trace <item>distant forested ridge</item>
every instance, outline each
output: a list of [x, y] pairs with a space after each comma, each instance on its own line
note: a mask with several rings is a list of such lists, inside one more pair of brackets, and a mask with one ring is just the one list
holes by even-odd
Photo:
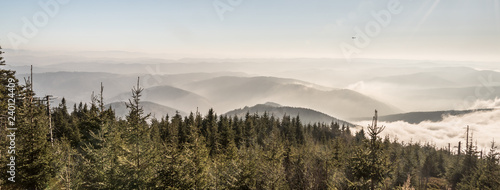
[[[243, 116], [219, 115], [212, 109], [199, 113], [191, 113], [184, 117], [179, 114], [168, 115], [155, 120], [141, 108], [141, 94], [143, 89], [137, 84], [132, 90], [127, 106], [128, 112], [125, 117], [119, 118], [102, 100], [106, 93], [105, 83], [101, 91], [93, 95], [89, 104], [83, 103], [67, 105], [64, 98], [57, 107], [49, 109], [45, 101], [32, 91], [30, 79], [23, 81], [14, 78], [15, 71], [1, 69], [0, 74], [0, 104], [2, 120], [0, 147], [1, 189], [8, 189], [412, 189], [500, 189], [500, 170], [498, 154], [494, 142], [489, 151], [481, 152], [476, 149], [472, 140], [467, 139], [458, 151], [434, 146], [428, 143], [400, 142], [396, 139], [382, 138], [379, 134], [385, 127], [373, 124], [353, 134], [348, 126], [335, 122], [302, 124], [300, 116], [292, 117], [288, 116], [278, 117], [265, 113], [260, 115], [247, 113]], [[10, 181], [9, 165], [12, 161], [8, 152], [12, 140], [6, 137], [12, 132], [7, 130], [8, 100], [13, 90], [15, 94], [15, 155], [15, 182]], [[9, 83], [15, 83], [16, 88], [10, 88]], [[73, 111], [69, 114], [68, 106], [73, 106]]]
[[[451, 116], [457, 116], [464, 115], [470, 113], [476, 112], [491, 111], [495, 109], [475, 109], [473, 110], [456, 110], [440, 111], [418, 112], [413, 112], [398, 114], [387, 115], [379, 117], [379, 121], [390, 122], [403, 121], [412, 124], [418, 124], [425, 121], [433, 122], [437, 122], [441, 121], [445, 118]], [[371, 119], [365, 117], [363, 118], [353, 118], [353, 120], [360, 120], [358, 121], [367, 120]]]
[[340, 125], [348, 125], [351, 127], [357, 126], [350, 123], [333, 117], [324, 113], [322, 113], [312, 109], [296, 107], [282, 106], [276, 103], [268, 102], [264, 104], [258, 104], [254, 106], [250, 107], [245, 107], [241, 109], [236, 109], [228, 112], [223, 115], [233, 116], [235, 115], [239, 117], [244, 117], [248, 113], [252, 114], [256, 113], [261, 116], [265, 114], [271, 115], [279, 117], [286, 115], [293, 117], [299, 116], [303, 124], [316, 123], [329, 123], [334, 122]]

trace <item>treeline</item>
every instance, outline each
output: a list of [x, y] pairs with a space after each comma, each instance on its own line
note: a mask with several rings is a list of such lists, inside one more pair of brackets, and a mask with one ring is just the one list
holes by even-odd
[[[70, 114], [64, 99], [56, 108], [47, 108], [45, 102], [36, 98], [29, 79], [23, 85], [16, 78], [15, 161], [15, 182], [9, 181], [8, 164], [11, 160], [7, 152], [12, 141], [8, 138], [7, 122], [2, 122], [1, 155], [1, 189], [8, 189], [413, 189], [500, 189], [500, 172], [499, 159], [494, 142], [490, 151], [484, 154], [476, 151], [471, 140], [459, 154], [453, 153], [448, 149], [439, 149], [431, 145], [409, 142], [400, 142], [379, 136], [384, 127], [373, 124], [352, 135], [349, 126], [332, 123], [315, 123], [303, 125], [299, 117], [247, 114], [243, 117], [217, 115], [213, 109], [204, 114], [192, 113], [184, 117], [178, 114], [157, 120], [144, 112], [140, 104], [142, 88], [138, 85], [133, 88], [128, 106], [129, 112], [126, 118], [117, 118], [111, 108], [105, 110], [102, 92], [93, 98], [90, 104], [75, 104]], [[7, 115], [9, 93], [8, 78], [14, 78], [15, 71], [1, 69], [0, 103], [2, 119]]]

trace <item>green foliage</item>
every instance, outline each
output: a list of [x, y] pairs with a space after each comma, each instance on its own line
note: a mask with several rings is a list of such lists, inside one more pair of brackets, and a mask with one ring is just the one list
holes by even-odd
[[[259, 115], [248, 113], [243, 117], [219, 115], [211, 108], [205, 116], [197, 112], [184, 117], [178, 113], [170, 117], [166, 116], [158, 120], [150, 117], [140, 106], [142, 89], [138, 84], [132, 90], [132, 97], [127, 104], [129, 113], [125, 119], [117, 119], [112, 109], [104, 110], [102, 98], [93, 98], [90, 104], [75, 104], [73, 111], [69, 114], [64, 98], [59, 106], [49, 109], [31, 98], [35, 95], [29, 88], [29, 83], [25, 86], [19, 85], [16, 78], [18, 96], [16, 100], [17, 111], [16, 152], [16, 183], [8, 183], [4, 172], [0, 180], [2, 189], [448, 189], [498, 189], [500, 185], [499, 155], [493, 142], [490, 151], [481, 159], [472, 143], [467, 146], [465, 154], [457, 155], [427, 144], [397, 142], [379, 137], [384, 127], [377, 126], [375, 122], [365, 130], [342, 123], [318, 123], [302, 124], [300, 117]], [[1, 70], [0, 107], [5, 110], [8, 79], [15, 76], [13, 71]], [[48, 125], [49, 113], [52, 117], [55, 141], [51, 145]], [[5, 172], [8, 158], [4, 156], [0, 158], [1, 166]], [[5, 152], [8, 141], [2, 138], [0, 149]]]
[[53, 123], [54, 127], [54, 131], [53, 131], [55, 140], [56, 139], [61, 139], [65, 138], [69, 140], [71, 144], [72, 147], [77, 147], [78, 145], [81, 141], [79, 128], [75, 127], [74, 121], [70, 114], [68, 112], [65, 98], [62, 98], [61, 102], [58, 107], [54, 108], [52, 114]]
[[49, 189], [79, 189], [84, 187], [82, 185], [85, 179], [84, 173], [81, 169], [81, 166], [77, 165], [80, 163], [79, 155], [77, 150], [73, 149], [70, 143], [70, 141], [65, 138], [55, 141], [55, 145], [56, 149], [55, 151], [56, 159], [56, 165], [58, 170], [56, 178], [55, 177], [56, 182], [50, 185]]
[[158, 183], [157, 187], [161, 189], [207, 189], [208, 185], [208, 151], [201, 139], [195, 138], [193, 143], [184, 144], [182, 148], [178, 148], [170, 146], [165, 147], [165, 151], [159, 160], [161, 169], [158, 170], [158, 177], [154, 180]]
[[143, 90], [139, 85], [139, 79], [137, 80], [137, 86], [132, 89], [132, 98], [127, 105], [129, 109], [129, 113], [126, 117], [127, 125], [122, 135], [125, 142], [123, 157], [119, 157], [118, 160], [121, 166], [120, 168], [127, 177], [125, 182], [124, 188], [129, 189], [146, 189], [154, 183], [151, 180], [155, 173], [155, 157], [156, 153], [150, 136], [151, 130], [146, 121], [151, 114], [144, 115], [144, 111], [140, 105], [140, 98]]
[[49, 181], [54, 178], [56, 174], [55, 159], [53, 156], [55, 152], [55, 148], [51, 145], [50, 141], [47, 108], [43, 105], [37, 103], [39, 102], [33, 100], [34, 93], [29, 89], [26, 88], [19, 92], [20, 97], [15, 101], [19, 103], [16, 110], [16, 126], [18, 130], [15, 131], [16, 145], [16, 150], [15, 154], [16, 160], [16, 183], [13, 187], [25, 189], [41, 189], [45, 188], [49, 185]]
[[[357, 188], [368, 189], [366, 188], [374, 189], [378, 184], [384, 180], [389, 173], [389, 168], [390, 170], [387, 154], [384, 145], [378, 135], [384, 130], [385, 126], [379, 127], [377, 125], [377, 111], [375, 111], [374, 121], [372, 125], [368, 126], [368, 134], [371, 139], [365, 139], [362, 146], [357, 148], [351, 161], [351, 169], [354, 181], [352, 183], [352, 187]], [[359, 133], [358, 137], [359, 136], [364, 133]]]
[[[484, 160], [480, 160], [478, 167], [474, 167], [470, 173], [466, 173], [463, 180], [457, 185], [458, 189], [498, 189], [500, 186], [500, 170], [498, 154], [496, 151], [495, 141], [491, 143], [491, 148], [488, 154]], [[465, 164], [466, 164], [471, 162], [469, 158], [464, 160]]]

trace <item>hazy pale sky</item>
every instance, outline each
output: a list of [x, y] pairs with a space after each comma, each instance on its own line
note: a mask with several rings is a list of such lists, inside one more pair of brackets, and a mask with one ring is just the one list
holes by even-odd
[[0, 1], [0, 45], [5, 49], [63, 51], [124, 51], [163, 54], [167, 58], [189, 57], [194, 58], [289, 58], [297, 57], [318, 58], [372, 58], [395, 59], [451, 60], [500, 61], [500, 0], [351, 0], [347, 1], [331, 0], [310, 1], [300, 0], [215, 0], [196, 1], [176, 0], [145, 0], [141, 1], [121, 0], [24, 0], [22, 1]]

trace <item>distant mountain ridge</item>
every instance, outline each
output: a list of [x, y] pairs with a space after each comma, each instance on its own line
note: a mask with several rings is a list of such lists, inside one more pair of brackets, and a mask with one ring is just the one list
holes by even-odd
[[228, 111], [237, 107], [259, 104], [263, 102], [279, 102], [286, 105], [296, 107], [306, 107], [343, 118], [354, 117], [358, 117], [362, 115], [372, 115], [371, 110], [378, 109], [386, 113], [401, 113], [399, 109], [352, 90], [344, 89], [326, 88], [315, 84], [293, 79], [260, 76], [258, 77], [218, 77], [185, 85], [184, 89], [200, 94], [213, 102], [218, 110]]
[[[442, 111], [420, 112], [413, 112], [397, 114], [380, 116], [378, 118], [379, 121], [387, 122], [391, 122], [402, 121], [412, 124], [418, 124], [424, 121], [438, 122], [443, 120], [447, 116], [458, 116], [470, 113], [481, 111], [491, 111], [495, 109], [476, 109], [474, 110], [452, 110]], [[373, 118], [365, 117], [360, 118], [354, 118], [351, 120], [357, 121], [370, 120]]]
[[[219, 76], [245, 75], [246, 74], [231, 72], [209, 73], [196, 73], [174, 74], [165, 75], [139, 74], [135, 75], [125, 74], [118, 74], [103, 72], [75, 72], [59, 71], [57, 72], [33, 73], [34, 90], [39, 94], [49, 94], [60, 97], [65, 97], [67, 101], [77, 102], [84, 101], [82, 102], [90, 101], [90, 96], [92, 91], [99, 92], [101, 81], [104, 87], [104, 97], [106, 102], [111, 102], [118, 101], [114, 97], [125, 94], [130, 98], [130, 89], [136, 84], [138, 75], [140, 79], [141, 88], [149, 88], [157, 86], [180, 86], [186, 83], [196, 82], [194, 81], [204, 80]], [[29, 74], [17, 74], [16, 76], [21, 79], [29, 77]], [[38, 71], [36, 67], [33, 71]]]
[[[175, 107], [181, 111], [188, 112], [195, 112], [197, 108], [200, 110], [207, 110], [212, 106], [209, 100], [195, 93], [171, 86], [165, 85], [163, 86], [158, 86], [147, 88], [143, 90], [141, 100], [146, 101], [153, 102], [164, 106]], [[111, 98], [111, 102], [118, 101], [127, 101], [130, 97], [130, 92], [126, 92], [128, 93], [123, 93]]]
[[[249, 77], [239, 73], [224, 73], [193, 73], [162, 75], [140, 75], [140, 86], [144, 89], [141, 100], [152, 102], [165, 106], [175, 108], [187, 113], [198, 110], [203, 113], [212, 107], [222, 113], [227, 112], [235, 108], [258, 104], [264, 102], [279, 102], [292, 107], [302, 107], [309, 108], [342, 118], [358, 117], [371, 115], [371, 110], [377, 109], [385, 113], [402, 113], [399, 109], [368, 96], [348, 89], [340, 89], [327, 87], [296, 79], [265, 76], [257, 76]], [[124, 74], [116, 74], [100, 72], [53, 72], [49, 73], [34, 73], [34, 89], [41, 94], [49, 94], [60, 97], [65, 97], [68, 102], [89, 102], [92, 92], [98, 93], [101, 82], [104, 86], [104, 102], [128, 101], [131, 97], [130, 89], [137, 83], [137, 76]], [[24, 73], [20, 77], [28, 77]]]
[[247, 106], [243, 108], [233, 110], [223, 114], [227, 116], [232, 116], [245, 117], [246, 113], [263, 115], [265, 113], [281, 119], [285, 114], [294, 117], [299, 116], [303, 124], [316, 123], [324, 123], [329, 124], [333, 122], [339, 123], [340, 125], [345, 124], [351, 126], [356, 126], [346, 121], [341, 120], [331, 116], [312, 109], [296, 107], [282, 106], [279, 104], [272, 102], [268, 102], [264, 104], [258, 104], [254, 106], [250, 107]]
[[[188, 115], [184, 112], [177, 109], [165, 106], [155, 103], [146, 101], [142, 101], [141, 103], [140, 101], [140, 105], [144, 110], [144, 114], [150, 114], [151, 112], [151, 116], [156, 118], [159, 119], [166, 116], [167, 115], [172, 116], [176, 114], [177, 111], [181, 115], [185, 116]], [[125, 104], [129, 102], [122, 101], [120, 102], [116, 102], [110, 103], [105, 105], [106, 110], [107, 109], [111, 107], [115, 112], [115, 115], [118, 117], [124, 118], [128, 115], [129, 111]]]

